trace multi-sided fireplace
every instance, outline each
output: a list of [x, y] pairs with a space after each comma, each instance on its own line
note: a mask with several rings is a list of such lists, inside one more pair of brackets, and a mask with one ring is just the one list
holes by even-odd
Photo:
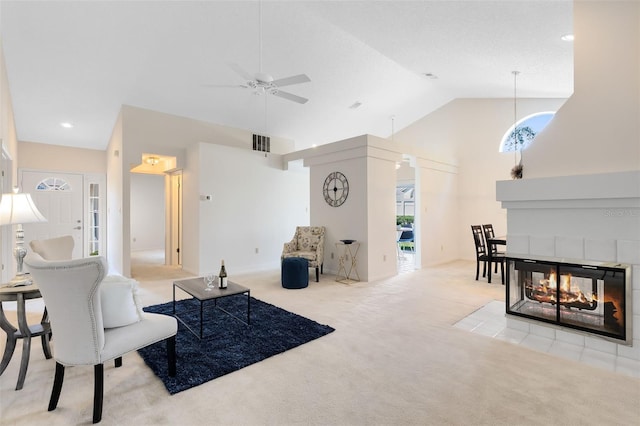
[[561, 262], [557, 260], [537, 258], [533, 259], [507, 257], [506, 313], [600, 335], [620, 343], [631, 344], [632, 335], [631, 330], [632, 320], [630, 270], [628, 265], [604, 263]]

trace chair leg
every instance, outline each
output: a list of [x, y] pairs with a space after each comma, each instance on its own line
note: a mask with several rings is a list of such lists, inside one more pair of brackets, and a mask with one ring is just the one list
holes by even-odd
[[476, 278], [475, 276], [476, 281], [478, 280], [479, 276], [479, 268], [480, 262], [481, 261], [477, 260], [476, 265]]
[[49, 341], [50, 341], [50, 337], [49, 333], [46, 333], [41, 336], [41, 340], [44, 354], [46, 359], [51, 359], [52, 357]]
[[94, 398], [93, 419], [93, 423], [100, 423], [102, 415], [103, 400], [104, 378], [104, 373], [103, 364], [95, 364], [94, 367]]
[[114, 360], [115, 369], [116, 368], [118, 368], [122, 366], [122, 357], [119, 357]]
[[320, 267], [320, 273], [323, 274], [323, 264], [321, 264]]
[[176, 376], [176, 354], [175, 350], [176, 336], [174, 335], [167, 339], [166, 340], [167, 355], [168, 363], [168, 374], [171, 378]]
[[316, 269], [316, 282], [319, 282], [319, 269], [318, 267], [314, 268]]
[[56, 367], [53, 386], [49, 404], [48, 411], [53, 411], [57, 406], [59, 399], [63, 383], [65, 367], [61, 363], [56, 362]]
[[500, 263], [501, 275], [502, 285], [506, 284], [505, 283], [504, 274], [504, 262], [502, 262]]
[[483, 262], [483, 278], [486, 277], [487, 271], [487, 262], [485, 262], [487, 261]]

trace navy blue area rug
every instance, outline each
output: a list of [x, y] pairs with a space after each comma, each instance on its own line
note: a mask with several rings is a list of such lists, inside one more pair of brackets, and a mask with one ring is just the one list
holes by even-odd
[[[217, 300], [217, 306], [224, 309], [227, 313], [217, 309], [212, 301], [205, 301], [203, 339], [199, 339], [179, 321], [176, 339], [177, 371], [176, 377], [169, 377], [167, 369], [166, 344], [162, 342], [137, 350], [145, 362], [163, 382], [171, 395], [209, 381], [321, 337], [335, 331], [332, 327], [321, 324], [254, 298], [250, 298], [251, 324], [247, 325], [230, 316], [228, 312], [245, 321], [247, 313], [247, 295], [236, 295]], [[176, 314], [195, 331], [199, 333], [199, 302], [194, 299], [176, 301]], [[173, 315], [173, 302], [145, 307], [143, 311]]]

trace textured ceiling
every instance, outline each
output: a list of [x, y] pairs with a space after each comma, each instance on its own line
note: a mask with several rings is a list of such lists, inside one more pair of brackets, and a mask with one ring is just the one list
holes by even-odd
[[[201, 1], [123, 1], [29, 2], [0, 1], [0, 27], [19, 140], [100, 149], [105, 149], [121, 105], [126, 104], [295, 140], [297, 150], [366, 133], [389, 137], [393, 125], [396, 132], [457, 97], [513, 97], [513, 70], [519, 70], [518, 95], [524, 97], [568, 97], [573, 91], [573, 46], [559, 38], [572, 31], [572, 1], [379, 1], [373, 2], [329, 1]], [[239, 85], [245, 82], [228, 64], [236, 63], [252, 74], [261, 70], [277, 78], [305, 73], [312, 82], [285, 87], [286, 91], [310, 99], [305, 105], [269, 95], [255, 96], [250, 89], [217, 87], [211, 85]], [[59, 126], [64, 120], [75, 124], [71, 130]], [[356, 109], [348, 108], [357, 101], [363, 105]], [[433, 73], [437, 79], [427, 78], [424, 73]]]

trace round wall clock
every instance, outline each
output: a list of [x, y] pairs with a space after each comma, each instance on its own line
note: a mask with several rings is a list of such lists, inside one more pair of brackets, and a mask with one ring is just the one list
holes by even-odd
[[340, 172], [331, 172], [324, 181], [323, 190], [323, 195], [326, 202], [333, 207], [339, 207], [346, 201], [349, 191], [349, 186], [347, 178]]

